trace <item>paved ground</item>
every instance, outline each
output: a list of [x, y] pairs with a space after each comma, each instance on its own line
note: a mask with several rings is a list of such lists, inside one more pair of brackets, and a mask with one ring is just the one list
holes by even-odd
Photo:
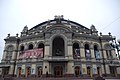
[[[86, 79], [74, 78], [0, 78], [0, 80], [95, 80], [93, 79]], [[104, 79], [107, 80], [120, 80], [120, 79]]]

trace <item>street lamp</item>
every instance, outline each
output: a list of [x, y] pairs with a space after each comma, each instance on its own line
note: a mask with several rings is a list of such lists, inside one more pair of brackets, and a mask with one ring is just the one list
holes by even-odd
[[119, 52], [120, 50], [120, 41], [119, 39], [117, 44], [116, 37], [114, 36], [112, 36], [112, 41], [109, 41], [110, 45], [114, 48], [117, 49], [118, 57], [119, 60], [120, 58]]

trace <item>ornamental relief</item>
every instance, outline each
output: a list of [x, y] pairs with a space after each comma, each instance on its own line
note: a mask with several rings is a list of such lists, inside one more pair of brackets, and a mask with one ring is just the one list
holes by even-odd
[[58, 33], [65, 33], [66, 31], [62, 29], [56, 29], [51, 31], [53, 34]]

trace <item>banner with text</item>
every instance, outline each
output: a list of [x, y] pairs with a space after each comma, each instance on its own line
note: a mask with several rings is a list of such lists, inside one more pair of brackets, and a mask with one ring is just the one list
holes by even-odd
[[20, 52], [19, 59], [28, 58], [34, 58], [43, 57], [43, 48], [38, 48], [40, 49], [35, 49], [23, 51], [21, 54]]

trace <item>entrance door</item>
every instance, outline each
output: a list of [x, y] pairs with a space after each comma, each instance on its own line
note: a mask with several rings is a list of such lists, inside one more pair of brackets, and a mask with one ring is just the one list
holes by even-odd
[[19, 67], [18, 70], [18, 77], [22, 76], [21, 75], [21, 67]]
[[111, 67], [110, 65], [110, 72], [112, 77], [116, 77], [116, 68], [115, 67]]
[[75, 68], [75, 73], [76, 77], [80, 76], [81, 72], [80, 74], [80, 68], [81, 67], [77, 66]]
[[2, 72], [3, 76], [4, 76], [8, 75], [9, 71], [9, 67], [6, 67], [2, 69], [3, 73]]
[[100, 75], [100, 67], [97, 67], [97, 74]]
[[63, 69], [62, 66], [56, 66], [54, 69], [54, 73], [55, 77], [62, 77], [63, 73]]
[[87, 67], [87, 74], [90, 78], [91, 76], [91, 68], [89, 67]]
[[38, 77], [41, 77], [42, 75], [42, 68], [40, 67], [38, 67]]
[[30, 73], [31, 69], [32, 68], [28, 67], [26, 69], [26, 77], [30, 77], [29, 76], [31, 72]]

